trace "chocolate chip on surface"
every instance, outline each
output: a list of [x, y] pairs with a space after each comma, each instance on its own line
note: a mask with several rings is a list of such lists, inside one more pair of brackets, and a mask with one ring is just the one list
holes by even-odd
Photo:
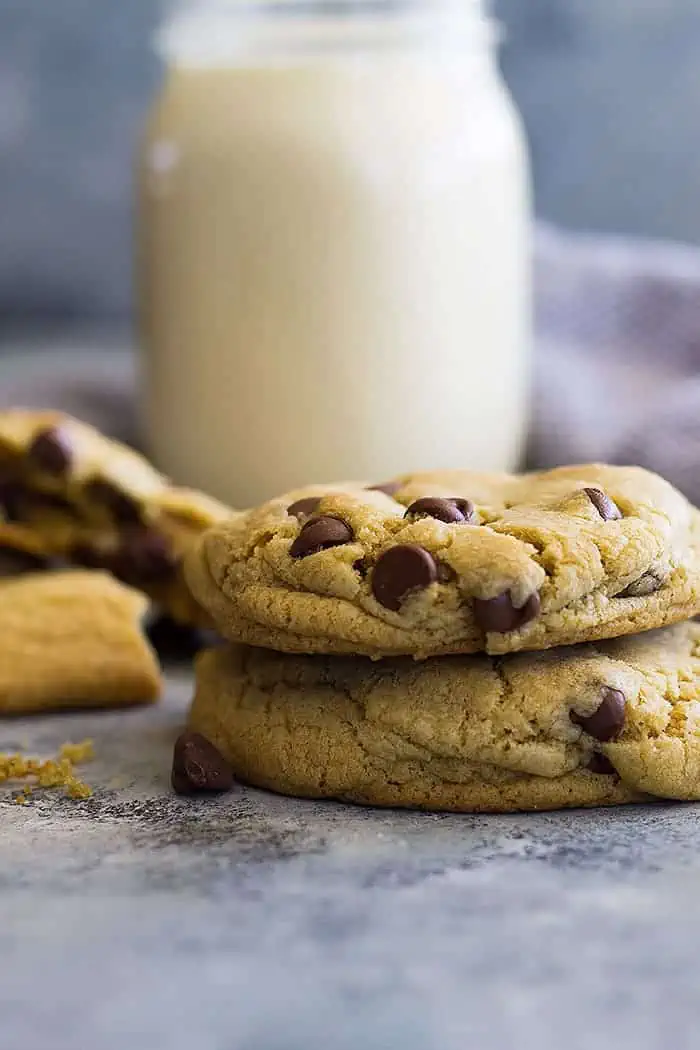
[[291, 516], [296, 517], [301, 520], [312, 516], [316, 511], [321, 501], [321, 497], [307, 497], [298, 500], [291, 504], [287, 509], [287, 514]]
[[107, 565], [116, 576], [126, 582], [137, 586], [160, 581], [169, 578], [176, 566], [176, 560], [165, 538], [159, 534], [145, 528], [131, 528], [124, 532], [119, 548], [110, 558]]
[[601, 701], [598, 707], [591, 715], [583, 716], [572, 710], [570, 714], [571, 721], [580, 726], [589, 735], [600, 742], [606, 742], [616, 739], [624, 729], [626, 700], [623, 692], [607, 686], [603, 686], [600, 692]]
[[329, 516], [322, 516], [306, 522], [290, 548], [290, 556], [295, 559], [300, 559], [330, 548], [347, 544], [353, 541], [354, 536], [351, 528], [341, 519]]
[[604, 521], [615, 520], [621, 519], [623, 515], [620, 510], [611, 498], [599, 488], [591, 487], [585, 487], [584, 491]]
[[224, 792], [233, 788], [234, 780], [232, 769], [215, 746], [198, 733], [187, 731], [179, 736], [174, 747], [171, 781], [175, 792], [182, 795], [189, 795], [206, 792]]
[[107, 509], [118, 522], [129, 523], [139, 522], [141, 516], [138, 504], [129, 496], [119, 490], [107, 481], [97, 479], [90, 482], [86, 487], [86, 493], [87, 497]]
[[538, 616], [540, 609], [540, 597], [536, 592], [530, 596], [522, 607], [518, 608], [514, 606], [510, 592], [505, 592], [495, 598], [484, 600], [475, 598], [473, 602], [475, 619], [484, 632], [505, 633], [517, 629]]
[[605, 754], [595, 752], [591, 755], [586, 767], [589, 771], [595, 774], [608, 776], [617, 775], [617, 771]]
[[60, 427], [52, 427], [37, 434], [28, 449], [28, 456], [41, 470], [53, 474], [63, 474], [69, 469], [72, 459], [72, 448], [70, 440], [66, 432]]
[[399, 611], [406, 598], [413, 592], [425, 589], [438, 580], [438, 570], [435, 558], [420, 545], [406, 544], [391, 548], [379, 557], [373, 572], [371, 584], [374, 597], [384, 607], [392, 611]]
[[381, 492], [390, 497], [392, 497], [403, 487], [401, 482], [395, 481], [389, 481], [377, 485], [369, 486], [366, 491], [374, 491]]
[[413, 502], [406, 510], [405, 517], [413, 519], [418, 518], [431, 517], [448, 524], [470, 522], [474, 515], [474, 506], [469, 500], [458, 498], [424, 497]]

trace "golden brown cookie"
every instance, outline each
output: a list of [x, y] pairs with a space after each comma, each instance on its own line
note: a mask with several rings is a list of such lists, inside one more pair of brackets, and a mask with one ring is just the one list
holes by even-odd
[[156, 657], [145, 639], [141, 625], [148, 603], [147, 598], [102, 572], [75, 570], [30, 575], [0, 580], [0, 715], [83, 707], [108, 707], [153, 702], [160, 693], [160, 673]]
[[90, 426], [56, 412], [17, 410], [0, 413], [0, 546], [47, 558], [61, 557], [75, 564], [106, 569], [123, 581], [143, 591], [175, 619], [187, 623], [206, 623], [206, 618], [191, 597], [182, 577], [181, 560], [196, 538], [209, 526], [225, 521], [231, 513], [230, 509], [198, 492], [174, 487], [139, 454], [109, 439]]
[[503, 657], [471, 656], [435, 658], [419, 663], [406, 657], [374, 662], [358, 657], [302, 656], [232, 645], [200, 655], [189, 728], [209, 740], [231, 765], [237, 778], [254, 785], [294, 796], [337, 799], [371, 805], [475, 812], [552, 809], [574, 806], [610, 805], [656, 797], [700, 800], [700, 624], [688, 623], [664, 630], [593, 645]]
[[355, 653], [378, 657], [405, 654], [421, 658], [439, 654], [531, 650], [639, 632], [683, 620], [700, 611], [700, 514], [666, 480], [639, 468], [587, 464], [520, 476], [456, 472], [410, 475], [375, 488], [352, 484], [320, 486], [288, 494], [213, 528], [196, 545], [185, 567], [193, 593], [228, 639], [290, 652]]

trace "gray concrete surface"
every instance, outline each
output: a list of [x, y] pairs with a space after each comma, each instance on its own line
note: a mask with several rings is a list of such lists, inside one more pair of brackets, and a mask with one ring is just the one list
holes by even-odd
[[465, 1050], [608, 1050], [693, 1050], [697, 1047], [700, 920], [700, 807], [691, 805], [528, 816], [466, 817], [371, 811], [330, 804], [303, 803], [244, 789], [218, 800], [184, 800], [171, 795], [168, 784], [171, 748], [191, 692], [187, 674], [172, 675], [165, 703], [151, 710], [49, 717], [0, 723], [0, 750], [19, 746], [45, 754], [67, 739], [94, 738], [98, 759], [84, 771], [97, 792], [92, 800], [71, 803], [52, 792], [21, 809], [6, 786], [0, 790], [0, 1009], [2, 1045], [30, 1050], [154, 1050]]
[[[0, 1048], [34, 1050], [476, 1050], [693, 1050], [698, 1046], [700, 958], [700, 806], [661, 805], [620, 810], [527, 816], [465, 817], [375, 811], [285, 799], [242, 788], [221, 799], [185, 800], [172, 796], [168, 784], [172, 745], [184, 718], [192, 686], [188, 670], [170, 673], [165, 702], [151, 709], [0, 720], [0, 748], [49, 755], [66, 740], [94, 739], [97, 758], [84, 774], [96, 790], [93, 799], [72, 803], [55, 792], [38, 793], [28, 807], [15, 806], [11, 787], [0, 784]], [[91, 354], [76, 386], [75, 356], [35, 356], [30, 343], [0, 374], [0, 398], [60, 403], [130, 430], [133, 380], [127, 356], [117, 352], [100, 358], [110, 382], [104, 388]]]

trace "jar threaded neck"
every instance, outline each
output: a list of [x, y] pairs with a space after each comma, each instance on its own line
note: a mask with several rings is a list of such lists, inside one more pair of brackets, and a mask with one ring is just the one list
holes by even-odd
[[156, 39], [156, 48], [164, 58], [196, 65], [219, 65], [253, 57], [267, 59], [276, 57], [297, 58], [373, 51], [405, 46], [420, 49], [434, 47], [489, 49], [497, 40], [496, 27], [488, 12], [490, 6], [482, 0], [321, 0], [178, 0]]

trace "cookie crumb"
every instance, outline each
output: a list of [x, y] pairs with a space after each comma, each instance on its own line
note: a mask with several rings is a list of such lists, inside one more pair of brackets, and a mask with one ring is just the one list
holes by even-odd
[[91, 797], [93, 793], [92, 788], [76, 775], [75, 766], [91, 760], [94, 756], [94, 747], [91, 739], [76, 743], [68, 742], [62, 745], [56, 757], [43, 760], [16, 753], [12, 754], [0, 753], [0, 783], [33, 778], [34, 784], [25, 784], [20, 793], [14, 797], [14, 802], [19, 805], [26, 805], [35, 788], [63, 788], [66, 797], [73, 799], [85, 799]]
[[66, 793], [67, 797], [76, 800], [86, 799], [91, 797], [93, 793], [92, 788], [87, 784], [77, 779], [72, 779], [66, 787]]
[[71, 763], [76, 765], [91, 761], [94, 757], [94, 745], [92, 739], [87, 739], [77, 743], [64, 742], [59, 751], [59, 756], [70, 761]]

